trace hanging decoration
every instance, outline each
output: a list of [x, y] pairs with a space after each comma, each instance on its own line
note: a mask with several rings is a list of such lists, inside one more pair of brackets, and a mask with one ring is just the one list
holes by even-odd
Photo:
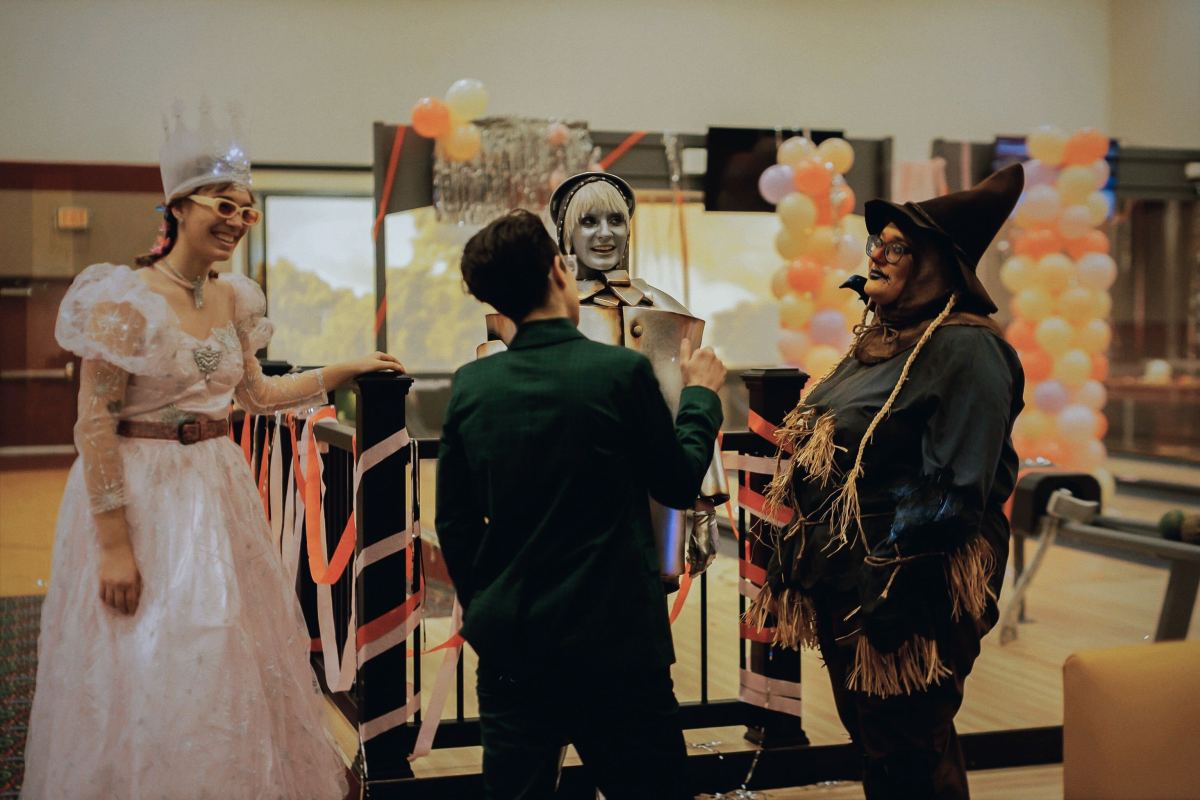
[[1109, 292], [1117, 273], [1107, 234], [1102, 230], [1112, 213], [1111, 195], [1105, 190], [1111, 172], [1105, 157], [1110, 146], [1106, 135], [1090, 127], [1068, 135], [1056, 127], [1042, 126], [1026, 138], [1031, 160], [1025, 163], [1026, 189], [1014, 212], [1009, 244], [1011, 253], [1000, 269], [1001, 282], [1013, 293], [1012, 318], [1005, 335], [1020, 356], [1026, 379], [1025, 409], [1014, 424], [1013, 443], [1022, 459], [1044, 459], [1060, 467], [1094, 473], [1104, 482], [1107, 453], [1102, 441], [1108, 426], [1104, 413], [1111, 327], [1109, 321], [1112, 302]]
[[803, 135], [784, 140], [777, 148], [777, 162], [762, 173], [758, 185], [761, 196], [775, 207], [781, 225], [775, 240], [776, 249], [786, 263], [772, 276], [771, 291], [779, 301], [781, 331], [778, 346], [784, 362], [819, 377], [836, 363], [848, 347], [853, 327], [862, 320], [863, 306], [854, 292], [839, 288], [846, 278], [865, 263], [864, 240], [857, 228], [846, 223], [856, 204], [854, 193], [843, 177], [854, 164], [854, 148], [843, 138], [830, 138], [815, 146]]

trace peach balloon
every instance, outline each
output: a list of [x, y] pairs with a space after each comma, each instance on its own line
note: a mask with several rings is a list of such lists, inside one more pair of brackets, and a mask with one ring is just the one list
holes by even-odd
[[815, 222], [817, 214], [817, 209], [812, 199], [798, 192], [791, 192], [781, 199], [776, 208], [776, 212], [786, 229], [795, 233], [801, 233], [812, 228]]
[[480, 152], [482, 141], [480, 129], [470, 121], [453, 127], [441, 141], [445, 149], [446, 156], [450, 159], [456, 161], [468, 161], [476, 157]]
[[831, 194], [831, 203], [833, 204], [835, 214], [839, 217], [843, 217], [853, 212], [856, 204], [856, 197], [853, 189], [848, 186], [842, 186], [834, 189]]
[[844, 174], [850, 170], [854, 161], [854, 149], [846, 140], [838, 137], [823, 140], [817, 147], [817, 154], [822, 160], [831, 164], [833, 171], [839, 174]]
[[1092, 191], [1085, 199], [1084, 204], [1089, 212], [1089, 219], [1092, 225], [1097, 226], [1102, 224], [1109, 218], [1111, 211], [1107, 195], [1100, 191]]
[[1035, 267], [1034, 261], [1027, 256], [1010, 256], [1002, 265], [1000, 271], [1000, 279], [1004, 287], [1013, 293], [1017, 292], [1031, 284]]
[[1027, 148], [1031, 157], [1050, 167], [1057, 166], [1062, 160], [1067, 140], [1065, 133], [1055, 126], [1045, 125], [1037, 128], [1026, 138]]
[[804, 235], [797, 235], [785, 228], [781, 228], [777, 233], [775, 239], [776, 250], [786, 261], [792, 261], [805, 253], [806, 240]]
[[1068, 456], [1068, 452], [1058, 440], [1050, 436], [1039, 441], [1035, 445], [1035, 452], [1037, 456], [1044, 459], [1054, 465], [1061, 466], [1067, 463]]
[[1102, 411], [1107, 401], [1107, 393], [1105, 387], [1100, 381], [1094, 379], [1090, 379], [1077, 389], [1075, 397], [1077, 402], [1090, 408], [1096, 411]]
[[786, 363], [798, 367], [804, 363], [804, 359], [811, 345], [808, 335], [802, 331], [785, 329], [780, 331], [777, 345], [780, 353]]
[[1040, 258], [1031, 277], [1033, 285], [1040, 286], [1052, 295], [1060, 293], [1069, 286], [1075, 272], [1075, 267], [1069, 258], [1059, 253], [1052, 253]]
[[1101, 382], [1107, 379], [1109, 372], [1109, 360], [1104, 354], [1092, 354], [1091, 359], [1091, 366], [1090, 379]]
[[822, 225], [814, 228], [806, 241], [803, 254], [822, 263], [828, 262], [835, 255], [839, 238], [837, 232], [831, 227]]
[[820, 158], [810, 158], [793, 165], [794, 175], [794, 185], [797, 191], [812, 196], [827, 195], [832, 183], [833, 172]]
[[[844, 302], [847, 293], [854, 294], [850, 290], [841, 288], [841, 284], [845, 281], [848, 275], [842, 271], [831, 270], [825, 273], [820, 291], [815, 299], [820, 308], [834, 309], [839, 308]], [[854, 315], [856, 320], [861, 315]]]
[[1058, 317], [1047, 317], [1038, 323], [1035, 330], [1035, 337], [1038, 345], [1053, 357], [1057, 358], [1071, 349], [1074, 331], [1067, 321]]
[[1101, 189], [1106, 186], [1111, 176], [1111, 169], [1106, 160], [1101, 158], [1093, 162], [1090, 166], [1095, 181], [1094, 185], [1096, 189]]
[[834, 264], [840, 269], [848, 271], [857, 270], [864, 262], [866, 258], [864, 248], [865, 243], [851, 234], [844, 234], [838, 241]]
[[1107, 322], [1101, 319], [1089, 319], [1075, 330], [1074, 342], [1076, 347], [1092, 354], [1103, 353], [1107, 351], [1111, 342], [1111, 327]]
[[1043, 412], [1034, 408], [1026, 408], [1019, 416], [1014, 425], [1014, 434], [1035, 442], [1042, 440], [1053, 432], [1053, 420]]
[[1091, 221], [1091, 214], [1086, 205], [1070, 205], [1063, 210], [1058, 221], [1058, 230], [1062, 237], [1068, 240], [1084, 236], [1094, 227]]
[[817, 208], [817, 215], [816, 224], [819, 226], [828, 226], [833, 224], [836, 220], [836, 214], [828, 194], [817, 195], [814, 201]]
[[1018, 292], [1013, 299], [1013, 306], [1015, 313], [1032, 321], [1040, 321], [1051, 314], [1054, 306], [1053, 299], [1047, 291], [1040, 287], [1029, 287]]
[[807, 326], [816, 310], [816, 304], [810, 296], [798, 296], [794, 294], [788, 294], [783, 297], [779, 304], [780, 322], [783, 327], [795, 330], [802, 330]]
[[817, 261], [807, 257], [802, 257], [795, 260], [787, 269], [787, 282], [792, 290], [799, 294], [814, 294], [820, 291], [824, 275], [824, 269]]
[[781, 299], [791, 291], [789, 280], [790, 265], [778, 269], [772, 274], [770, 284], [772, 295], [777, 299]]
[[1065, 168], [1059, 176], [1056, 185], [1063, 206], [1082, 204], [1095, 187], [1095, 175], [1089, 166], [1076, 165]]
[[1111, 294], [1106, 291], [1092, 291], [1093, 305], [1091, 316], [1102, 319], [1106, 319], [1111, 315], [1112, 305], [1112, 301]]
[[808, 139], [802, 136], [793, 136], [784, 141], [777, 150], [777, 163], [794, 167], [800, 163], [811, 159], [816, 155], [817, 149]]
[[446, 92], [445, 101], [451, 113], [459, 120], [466, 122], [472, 121], [484, 115], [488, 104], [488, 93], [482, 82], [476, 79], [465, 78], [454, 82]]
[[1085, 288], [1076, 286], [1067, 289], [1058, 297], [1057, 310], [1060, 315], [1073, 324], [1079, 325], [1096, 316], [1093, 312], [1096, 306], [1095, 293]]
[[1052, 376], [1069, 388], [1077, 388], [1082, 386], [1090, 377], [1093, 364], [1091, 356], [1087, 353], [1077, 348], [1066, 352], [1055, 360]]
[[1109, 427], [1107, 417], [1102, 413], [1096, 413], [1094, 416], [1096, 424], [1094, 431], [1094, 438], [1102, 441], [1106, 435]]

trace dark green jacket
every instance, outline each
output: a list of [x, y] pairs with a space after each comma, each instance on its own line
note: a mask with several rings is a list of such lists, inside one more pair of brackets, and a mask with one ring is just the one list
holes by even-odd
[[666, 665], [675, 660], [646, 495], [675, 508], [691, 508], [708, 465], [722, 416], [718, 395], [702, 387], [684, 388], [674, 426], [647, 358], [631, 350], [589, 341], [565, 317], [522, 325], [507, 351], [465, 365], [456, 373], [439, 449], [436, 528], [446, 563], [464, 609], [463, 634], [489, 669], [533, 677], [581, 660], [593, 666]]

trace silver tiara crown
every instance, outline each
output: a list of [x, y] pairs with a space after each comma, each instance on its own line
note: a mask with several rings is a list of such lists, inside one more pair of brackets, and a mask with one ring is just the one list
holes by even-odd
[[250, 187], [252, 183], [250, 163], [243, 141], [239, 112], [232, 104], [228, 107], [229, 125], [224, 128], [216, 126], [208, 100], [204, 100], [199, 104], [197, 125], [191, 129], [184, 120], [184, 104], [177, 100], [172, 109], [172, 120], [164, 119], [165, 140], [160, 151], [160, 169], [166, 202], [188, 194], [202, 186], [229, 183]]

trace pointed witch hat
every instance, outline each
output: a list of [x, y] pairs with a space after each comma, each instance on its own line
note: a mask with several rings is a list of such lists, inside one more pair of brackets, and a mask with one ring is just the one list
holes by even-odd
[[878, 234], [888, 223], [894, 223], [905, 232], [929, 235], [943, 243], [954, 256], [961, 274], [963, 292], [986, 314], [996, 313], [997, 307], [975, 273], [980, 259], [1010, 214], [1021, 194], [1024, 184], [1024, 174], [1020, 164], [1014, 164], [992, 174], [970, 189], [916, 203], [908, 202], [902, 205], [883, 200], [870, 200], [865, 207], [866, 226], [870, 235]]

